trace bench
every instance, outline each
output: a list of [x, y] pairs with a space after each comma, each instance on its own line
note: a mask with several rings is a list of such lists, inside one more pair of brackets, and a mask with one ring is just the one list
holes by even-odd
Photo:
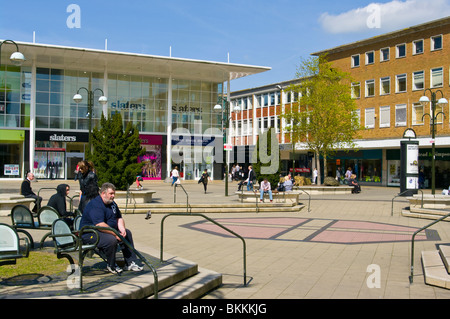
[[[299, 191], [276, 192], [272, 191], [272, 197], [274, 203], [292, 203], [299, 204], [299, 196], [303, 193]], [[236, 191], [235, 194], [237, 194], [240, 201], [243, 202], [250, 202], [255, 203], [256, 201], [260, 202], [260, 193], [257, 189], [255, 192], [249, 191]], [[269, 202], [269, 194], [264, 192], [264, 202]]]
[[[128, 191], [128, 204], [138, 204], [151, 203], [152, 201], [152, 197], [156, 192], [157, 191], [149, 190], [138, 190], [134, 191]], [[127, 191], [116, 191], [114, 200], [119, 206], [127, 204]]]
[[31, 248], [34, 248], [34, 242], [31, 234], [24, 229], [37, 230], [46, 230], [47, 232], [42, 238], [40, 242], [41, 249], [46, 238], [51, 234], [51, 229], [53, 222], [57, 219], [62, 218], [59, 214], [54, 208], [47, 206], [41, 207], [38, 213], [37, 221], [35, 221], [32, 213], [29, 208], [23, 205], [15, 205], [11, 210], [11, 214], [12, 226], [16, 231], [24, 233], [28, 238], [30, 242]]
[[0, 194], [0, 216], [4, 217], [9, 216], [13, 207], [19, 204], [29, 207], [30, 207], [30, 204], [35, 202], [36, 201], [32, 198], [26, 198], [22, 195], [8, 194]]
[[[25, 258], [29, 256], [29, 243], [27, 238], [19, 238], [17, 231], [9, 225], [0, 222], [0, 265], [12, 265], [16, 264], [16, 260], [21, 258]], [[20, 240], [25, 240], [25, 246], [24, 250], [21, 250], [20, 244]]]
[[309, 194], [310, 195], [332, 195], [351, 194], [352, 192], [353, 187], [351, 186], [344, 185], [338, 186], [312, 185], [308, 185], [306, 186], [294, 186], [293, 189], [296, 190], [303, 190]]

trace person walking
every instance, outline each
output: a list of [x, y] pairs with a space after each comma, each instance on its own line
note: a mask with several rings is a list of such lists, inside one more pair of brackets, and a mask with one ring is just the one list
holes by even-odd
[[207, 171], [207, 169], [205, 169], [204, 172], [203, 172], [199, 182], [200, 182], [203, 184], [204, 190], [205, 195], [207, 191], [208, 178], [209, 179], [210, 179], [209, 175]]
[[172, 170], [171, 174], [172, 178], [172, 182], [171, 186], [173, 186], [176, 181], [178, 180], [179, 176], [178, 166], [174, 166], [176, 167]]
[[253, 182], [255, 178], [255, 175], [251, 165], [247, 168], [249, 169], [248, 176], [247, 180], [244, 182], [247, 182], [247, 191], [253, 191]]
[[80, 201], [78, 209], [83, 214], [84, 209], [90, 200], [96, 197], [99, 193], [98, 180], [98, 176], [96, 175], [93, 163], [86, 160], [82, 160], [84, 161], [79, 162], [79, 171], [76, 178], [79, 180], [80, 190], [81, 191], [80, 196]]

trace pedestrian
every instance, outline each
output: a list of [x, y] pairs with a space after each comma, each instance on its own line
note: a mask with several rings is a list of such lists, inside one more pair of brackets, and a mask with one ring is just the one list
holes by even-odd
[[255, 175], [251, 165], [247, 168], [249, 169], [248, 176], [245, 182], [247, 183], [247, 191], [253, 191], [253, 182], [255, 178]]
[[69, 211], [67, 211], [66, 199], [70, 191], [70, 186], [67, 184], [59, 184], [57, 187], [57, 192], [53, 195], [50, 198], [47, 204], [47, 206], [53, 207], [66, 222], [69, 226], [73, 226], [73, 219], [74, 213]]
[[174, 166], [176, 167], [171, 171], [172, 182], [171, 186], [173, 186], [177, 181], [179, 177], [179, 175], [178, 166]]
[[[80, 229], [86, 226], [108, 227], [114, 229], [134, 247], [131, 230], [126, 229], [124, 220], [118, 206], [114, 201], [115, 193], [115, 186], [110, 183], [104, 183], [101, 187], [100, 194], [88, 203], [82, 216], [80, 225]], [[116, 263], [116, 253], [118, 245], [122, 242], [122, 239], [112, 231], [107, 229], [102, 229], [95, 233], [86, 233], [81, 236], [85, 244], [91, 244], [97, 242], [97, 233], [99, 238], [97, 248], [105, 254], [106, 258], [108, 271], [118, 274], [123, 271]], [[137, 264], [137, 258], [135, 252], [126, 245], [120, 245], [126, 263], [125, 270], [140, 271], [144, 268]]]
[[80, 201], [78, 209], [83, 214], [84, 209], [90, 200], [94, 198], [99, 195], [98, 179], [93, 163], [86, 160], [82, 160], [84, 161], [79, 162], [79, 170], [77, 178], [79, 180], [80, 190]]
[[345, 179], [348, 185], [349, 180], [351, 179], [352, 171], [351, 167], [348, 167], [348, 168], [345, 174]]
[[317, 180], [318, 174], [317, 168], [314, 168], [313, 175], [313, 182], [311, 183], [316, 184], [317, 184]]
[[349, 186], [353, 186], [352, 193], [359, 193], [361, 192], [361, 188], [360, 185], [356, 179], [356, 174], [351, 174], [351, 176], [349, 180], [348, 179]]
[[204, 188], [204, 192], [206, 195], [207, 189], [208, 180], [210, 179], [209, 175], [207, 171], [207, 169], [205, 169], [201, 176], [200, 181], [199, 179], [199, 183], [202, 183]]
[[25, 180], [22, 182], [21, 187], [21, 195], [22, 195], [26, 198], [32, 198], [35, 200], [35, 204], [32, 210], [32, 212], [37, 213], [39, 208], [41, 204], [42, 198], [34, 193], [31, 186], [31, 183], [34, 179], [34, 175], [32, 172], [28, 172]]

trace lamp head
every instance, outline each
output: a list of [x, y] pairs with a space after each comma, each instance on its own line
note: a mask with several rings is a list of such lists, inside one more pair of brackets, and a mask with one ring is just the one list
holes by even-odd
[[23, 54], [19, 52], [14, 52], [10, 57], [11, 62], [15, 65], [18, 66], [22, 65], [22, 63], [26, 60]]
[[106, 104], [108, 100], [107, 101], [107, 97], [103, 96], [101, 96], [98, 101], [99, 101], [100, 104], [104, 105]]
[[424, 106], [426, 106], [430, 101], [428, 97], [424, 95], [425, 96], [422, 96], [419, 100], [420, 103]]
[[79, 103], [81, 103], [83, 98], [82, 98], [81, 94], [78, 94], [78, 93], [74, 95], [73, 98], [74, 102], [78, 104]]

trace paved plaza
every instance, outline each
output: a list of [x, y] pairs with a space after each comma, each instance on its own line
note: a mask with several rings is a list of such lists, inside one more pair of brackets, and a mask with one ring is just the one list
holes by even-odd
[[[243, 286], [243, 244], [240, 240], [199, 216], [171, 216], [164, 221], [164, 252], [198, 263], [199, 267], [209, 269], [223, 274], [223, 285], [207, 295], [203, 299], [362, 299], [450, 299], [450, 290], [424, 284], [420, 255], [421, 250], [435, 250], [437, 244], [450, 243], [449, 222], [441, 222], [416, 236], [414, 282], [409, 284], [411, 249], [411, 237], [414, 231], [432, 221], [401, 216], [401, 209], [409, 204], [403, 197], [396, 197], [392, 207], [392, 200], [399, 192], [399, 188], [375, 187], [363, 187], [361, 194], [335, 195], [315, 195], [311, 197], [311, 204], [309, 213], [306, 205], [300, 212], [242, 213], [207, 213], [208, 216], [245, 238], [247, 286]], [[126, 226], [132, 230], [136, 246], [139, 250], [159, 253], [161, 239], [161, 221], [165, 214], [155, 214], [147, 221], [144, 214], [125, 214]], [[237, 183], [229, 183], [229, 197], [224, 197], [224, 181], [215, 181], [208, 185], [208, 193], [203, 193], [203, 187], [195, 182], [183, 182], [191, 204], [210, 203], [216, 204], [238, 202], [235, 192]], [[154, 203], [174, 203], [173, 189], [170, 184], [159, 181], [144, 181], [144, 188], [155, 190]], [[33, 182], [33, 189], [55, 187], [60, 183], [71, 184], [71, 196], [79, 189], [77, 181], [54, 181]], [[0, 192], [19, 192], [20, 181], [2, 182]], [[47, 190], [42, 192], [45, 205], [52, 192]], [[186, 199], [178, 192], [177, 203], [183, 203]], [[10, 217], [0, 217], [0, 222], [11, 223]], [[301, 202], [307, 205], [308, 197], [302, 194]]]

